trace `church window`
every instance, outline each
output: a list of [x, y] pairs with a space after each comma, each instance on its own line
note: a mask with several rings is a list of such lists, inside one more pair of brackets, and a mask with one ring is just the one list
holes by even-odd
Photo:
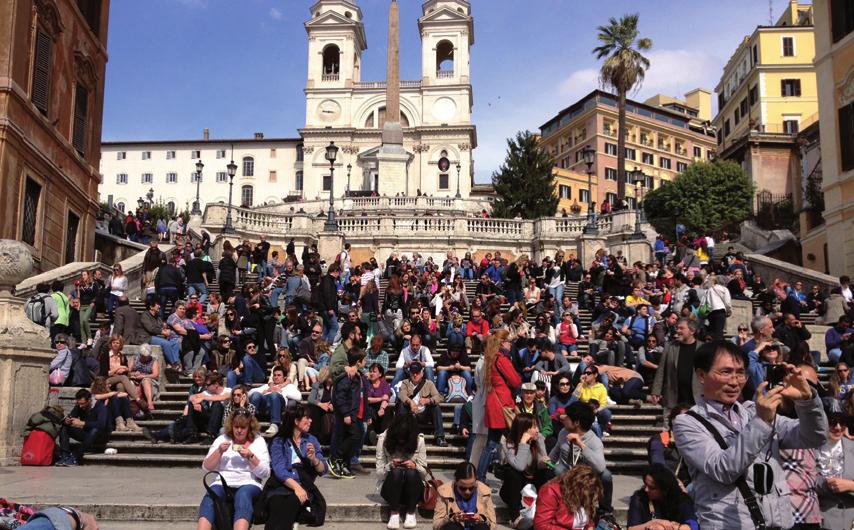
[[254, 196], [253, 186], [249, 185], [244, 185], [241, 189], [241, 207], [248, 207], [252, 206], [253, 202], [253, 194]]
[[296, 191], [303, 191], [303, 173], [302, 171], [298, 171], [296, 172], [295, 181], [295, 186], [294, 186]]
[[329, 44], [323, 51], [323, 69], [322, 73], [324, 81], [331, 81], [338, 80], [340, 71], [340, 51], [337, 45]]
[[436, 48], [437, 77], [441, 78], [446, 77], [453, 77], [454, 73], [454, 46], [450, 41], [444, 40], [439, 42]]
[[444, 173], [443, 173], [439, 175], [439, 189], [441, 190], [445, 190], [449, 189], [449, 178], [448, 174]]

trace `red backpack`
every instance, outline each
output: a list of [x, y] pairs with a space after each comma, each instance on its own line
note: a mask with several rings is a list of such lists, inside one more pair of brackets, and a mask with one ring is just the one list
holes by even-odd
[[20, 464], [24, 466], [48, 466], [52, 465], [55, 446], [55, 441], [51, 435], [41, 430], [35, 429], [27, 436], [24, 441], [20, 460]]

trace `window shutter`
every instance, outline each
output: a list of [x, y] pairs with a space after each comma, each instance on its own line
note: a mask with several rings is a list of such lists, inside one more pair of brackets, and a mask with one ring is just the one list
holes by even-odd
[[50, 36], [41, 30], [38, 30], [36, 36], [35, 52], [33, 74], [33, 81], [31, 99], [34, 104], [44, 115], [48, 115], [48, 108], [50, 96], [50, 81], [52, 40]]
[[86, 146], [86, 135], [88, 107], [88, 91], [85, 87], [78, 83], [76, 86], [74, 116], [74, 122], [72, 139], [72, 143], [76, 150], [83, 156], [85, 156]]

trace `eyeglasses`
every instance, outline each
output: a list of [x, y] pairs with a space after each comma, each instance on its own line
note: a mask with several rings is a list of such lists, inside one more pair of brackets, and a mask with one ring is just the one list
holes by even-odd
[[739, 327], [738, 330], [740, 332], [745, 332], [749, 330], [746, 328]]
[[248, 350], [252, 350], [256, 349], [256, 346], [252, 345], [247, 345], [246, 348]]
[[243, 416], [250, 417], [253, 415], [252, 414], [248, 409], [244, 408], [238, 408], [234, 413], [235, 416]]
[[314, 335], [318, 335], [321, 334], [321, 331], [316, 330], [312, 330], [312, 332], [310, 332]]
[[747, 374], [745, 370], [739, 370], [723, 369], [725, 370], [715, 371], [711, 372], [723, 379], [735, 379], [742, 382], [747, 380]]
[[231, 343], [231, 340], [229, 339], [225, 339], [221, 342], [226, 343]]
[[473, 486], [469, 487], [460, 485], [457, 485], [457, 489], [461, 492], [470, 492], [475, 490], [477, 486]]
[[66, 341], [61, 340], [57, 340], [56, 342], [55, 340], [55, 344], [67, 344]]
[[570, 383], [567, 381], [561, 381], [563, 382], [559, 382], [559, 386], [562, 387], [566, 386], [570, 386]]
[[582, 373], [585, 375], [595, 375], [595, 372], [590, 371], [586, 371]]
[[277, 356], [279, 359], [284, 358], [290, 357], [287, 355], [281, 354]]

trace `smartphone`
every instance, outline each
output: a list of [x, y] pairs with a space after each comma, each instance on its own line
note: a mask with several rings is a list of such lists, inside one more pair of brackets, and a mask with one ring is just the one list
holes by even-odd
[[468, 513], [463, 513], [463, 519], [467, 521], [476, 521], [480, 519], [477, 513], [470, 513], [466, 512]]
[[552, 462], [547, 460], [548, 461], [544, 461], [545, 465], [552, 470], [555, 470], [557, 465]]
[[786, 375], [786, 367], [780, 364], [771, 364], [766, 367], [766, 381], [768, 381], [768, 388], [769, 390], [778, 386], [782, 386]]
[[243, 445], [239, 444], [233, 444], [232, 447], [233, 451], [238, 452], [243, 448]]

